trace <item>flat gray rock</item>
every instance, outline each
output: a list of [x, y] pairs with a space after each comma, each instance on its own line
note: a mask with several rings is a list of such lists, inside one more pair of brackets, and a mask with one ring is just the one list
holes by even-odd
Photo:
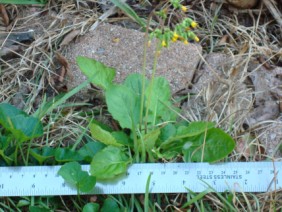
[[[116, 69], [116, 77], [115, 81], [122, 82], [128, 74], [137, 72], [142, 73], [144, 42], [145, 38], [144, 33], [134, 30], [127, 29], [119, 26], [108, 24], [103, 24], [94, 30], [79, 38], [68, 46], [66, 50], [65, 56], [69, 62], [71, 74], [74, 78], [69, 80], [68, 85], [69, 89], [75, 87], [87, 79], [81, 72], [76, 64], [76, 56], [84, 56], [98, 60], [108, 66]], [[169, 48], [163, 48], [158, 60], [157, 71], [157, 76], [163, 76], [169, 81], [173, 92], [186, 87], [191, 81], [196, 67], [199, 61], [202, 50], [201, 46], [197, 44], [190, 44], [186, 45], [180, 42], [176, 42], [171, 44]], [[153, 65], [156, 42], [154, 41], [148, 50], [147, 55], [147, 63], [146, 70], [147, 76], [150, 76]]]

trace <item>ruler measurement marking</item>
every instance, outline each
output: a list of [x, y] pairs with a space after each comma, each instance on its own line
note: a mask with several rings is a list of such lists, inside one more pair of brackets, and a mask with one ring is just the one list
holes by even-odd
[[[147, 180], [151, 172], [150, 192], [157, 193], [172, 193], [189, 192], [184, 188], [186, 187], [196, 192], [200, 192], [206, 189], [208, 184], [218, 192], [222, 192], [228, 190], [232, 190], [250, 192], [262, 192], [275, 189], [281, 189], [282, 175], [282, 162], [274, 162], [275, 166], [273, 168], [273, 162], [235, 162], [231, 163], [214, 164], [212, 165], [205, 163], [181, 163], [159, 164], [135, 164], [130, 166], [126, 174], [118, 180], [106, 182], [97, 182], [96, 187], [92, 193], [101, 194], [111, 194], [118, 193], [122, 194], [129, 193], [144, 193]], [[0, 167], [0, 196], [24, 196], [35, 195], [39, 196], [48, 195], [76, 195], [77, 191], [64, 182], [63, 178], [57, 175], [60, 166], [41, 166], [39, 167]], [[82, 165], [83, 170], [89, 171], [89, 165]]]

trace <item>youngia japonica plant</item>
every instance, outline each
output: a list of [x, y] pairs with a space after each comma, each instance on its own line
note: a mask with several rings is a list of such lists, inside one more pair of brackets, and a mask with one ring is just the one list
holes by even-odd
[[[175, 107], [171, 98], [171, 90], [168, 81], [162, 77], [155, 77], [156, 65], [154, 65], [151, 78], [146, 79], [144, 67], [142, 74], [130, 74], [123, 83], [117, 84], [113, 82], [115, 75], [115, 70], [93, 59], [81, 56], [77, 58], [77, 63], [81, 70], [94, 85], [103, 90], [108, 111], [117, 122], [121, 130], [115, 131], [94, 119], [89, 125], [90, 132], [93, 139], [106, 146], [93, 156], [91, 164], [90, 173], [99, 180], [107, 180], [126, 172], [127, 167], [130, 163], [151, 162], [156, 162], [164, 159], [169, 160], [181, 156], [185, 162], [215, 162], [224, 158], [234, 149], [235, 143], [231, 137], [223, 131], [216, 127], [214, 123], [202, 121], [189, 123], [182, 120], [178, 117], [179, 108]], [[146, 46], [151, 44], [152, 40], [156, 38], [157, 42], [154, 64], [156, 64], [162, 48], [169, 47], [170, 42], [180, 41], [187, 45], [189, 40], [199, 41], [199, 38], [190, 30], [197, 27], [197, 23], [189, 18], [185, 18], [182, 22], [176, 25], [174, 31], [162, 25], [150, 33], [148, 37], [146, 33], [145, 55], [146, 53]], [[176, 9], [184, 12], [188, 9], [181, 5], [179, 0], [173, 0], [169, 2]], [[167, 16], [167, 7], [156, 13], [162, 23], [165, 23]]]

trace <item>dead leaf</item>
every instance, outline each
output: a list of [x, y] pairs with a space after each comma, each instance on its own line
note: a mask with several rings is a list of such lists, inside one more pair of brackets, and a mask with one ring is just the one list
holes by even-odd
[[64, 46], [69, 44], [74, 38], [80, 34], [80, 30], [73, 30], [65, 36], [61, 43], [61, 46]]
[[69, 69], [69, 65], [67, 59], [59, 53], [57, 51], [56, 53], [56, 58], [60, 64], [66, 68], [67, 69]]
[[2, 19], [5, 26], [8, 26], [10, 21], [9, 20], [9, 19], [6, 9], [4, 5], [0, 4], [0, 14]]
[[66, 68], [63, 66], [62, 65], [61, 69], [58, 80], [60, 81], [58, 82], [63, 82], [67, 71], [66, 72]]
[[63, 82], [66, 75], [69, 74], [69, 65], [67, 59], [59, 53], [57, 51], [56, 53], [56, 58], [58, 62], [59, 62], [62, 67], [61, 66], [60, 71], [58, 79], [59, 82]]

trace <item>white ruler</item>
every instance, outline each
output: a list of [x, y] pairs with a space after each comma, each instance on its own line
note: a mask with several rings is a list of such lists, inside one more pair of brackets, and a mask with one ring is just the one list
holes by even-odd
[[[93, 191], [88, 194], [120, 194], [145, 193], [146, 183], [151, 173], [150, 186], [150, 193], [183, 193], [188, 192], [187, 188], [195, 192], [200, 192], [206, 190], [209, 186], [218, 192], [230, 191], [245, 192], [264, 192], [282, 189], [282, 162], [231, 162], [229, 163], [219, 163], [215, 164], [201, 163], [172, 163], [162, 164], [158, 163], [146, 164], [135, 164], [130, 166], [126, 174], [117, 179], [106, 182], [97, 182]], [[63, 178], [57, 175], [60, 166], [34, 166], [32, 167], [0, 167], [0, 196], [34, 196], [57, 195], [77, 195], [77, 190], [64, 182]], [[83, 170], [89, 170], [89, 165], [83, 165]]]

